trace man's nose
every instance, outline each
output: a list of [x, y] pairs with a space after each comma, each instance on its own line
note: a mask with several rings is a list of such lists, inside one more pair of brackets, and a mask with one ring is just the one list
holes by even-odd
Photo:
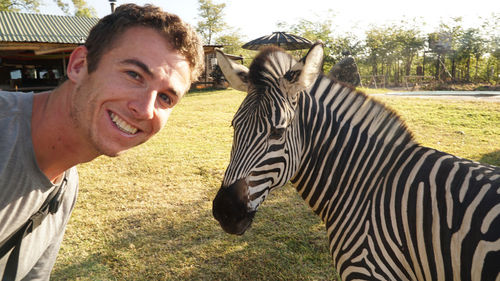
[[152, 119], [154, 115], [155, 106], [157, 94], [157, 92], [151, 90], [137, 96], [138, 97], [129, 103], [129, 108], [137, 119]]

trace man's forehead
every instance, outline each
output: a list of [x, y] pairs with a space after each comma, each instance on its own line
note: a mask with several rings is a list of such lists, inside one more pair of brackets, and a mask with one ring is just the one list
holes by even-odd
[[172, 44], [158, 31], [152, 28], [146, 27], [132, 27], [126, 31], [120, 36], [111, 52], [115, 51], [123, 55], [120, 61], [135, 61], [138, 66], [140, 65], [148, 73], [153, 76], [161, 74], [172, 75], [176, 76], [183, 84], [189, 84], [182, 89], [175, 89], [181, 94], [189, 90], [190, 82], [191, 67], [186, 57], [172, 47]]

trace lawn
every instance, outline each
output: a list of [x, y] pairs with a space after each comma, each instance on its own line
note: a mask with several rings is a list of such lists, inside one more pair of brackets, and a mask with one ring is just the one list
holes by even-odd
[[[211, 215], [211, 203], [219, 187], [225, 169], [228, 163], [232, 136], [231, 119], [245, 93], [232, 90], [189, 93], [175, 109], [165, 129], [146, 144], [132, 150], [117, 158], [102, 157], [78, 167], [80, 175], [80, 187], [79, 198], [66, 232], [64, 241], [53, 272], [52, 280], [333, 280], [335, 275], [328, 251], [327, 240], [323, 224], [304, 204], [292, 187], [288, 185], [273, 193], [260, 208], [252, 227], [244, 236], [232, 236], [224, 233]], [[377, 97], [400, 113], [417, 139], [422, 144], [474, 160], [500, 165], [500, 103], [430, 100], [414, 98], [393, 98]]]

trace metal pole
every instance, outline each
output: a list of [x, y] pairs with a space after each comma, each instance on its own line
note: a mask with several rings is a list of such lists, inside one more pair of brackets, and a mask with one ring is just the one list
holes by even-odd
[[109, 0], [111, 8], [111, 12], [112, 14], [115, 10], [116, 0]]

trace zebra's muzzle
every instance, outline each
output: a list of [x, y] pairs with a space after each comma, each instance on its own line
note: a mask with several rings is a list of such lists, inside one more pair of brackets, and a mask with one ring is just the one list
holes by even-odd
[[219, 222], [224, 231], [231, 234], [242, 235], [250, 227], [256, 211], [250, 211], [248, 208], [248, 187], [244, 179], [240, 179], [228, 187], [221, 187], [213, 201], [213, 209], [212, 209], [214, 218]]

